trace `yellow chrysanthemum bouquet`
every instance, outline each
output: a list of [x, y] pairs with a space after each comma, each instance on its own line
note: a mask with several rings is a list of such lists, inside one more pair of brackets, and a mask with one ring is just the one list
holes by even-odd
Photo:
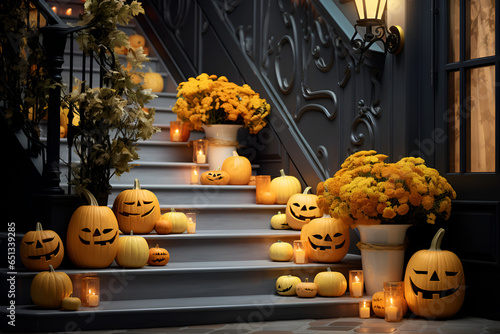
[[407, 224], [416, 224], [424, 222], [434, 224], [437, 218], [448, 219], [451, 212], [451, 200], [457, 196], [454, 190], [444, 177], [440, 176], [438, 171], [425, 165], [425, 161], [421, 158], [407, 157], [395, 163], [385, 163], [386, 155], [380, 154], [372, 150], [357, 152], [346, 159], [341, 168], [334, 176], [319, 184], [317, 190], [319, 199], [318, 204], [325, 214], [329, 214], [335, 218], [339, 218], [350, 224], [352, 228], [362, 224], [377, 224], [384, 223]]
[[188, 81], [180, 83], [177, 89], [178, 91], [177, 95], [178, 99], [172, 110], [177, 114], [179, 119], [197, 130], [202, 130], [202, 125], [211, 124], [240, 124], [249, 129], [250, 133], [254, 134], [258, 132], [267, 124], [266, 117], [270, 112], [270, 105], [255, 92], [246, 84], [240, 86], [227, 80], [224, 76], [219, 77], [203, 73], [195, 78], [189, 78]]

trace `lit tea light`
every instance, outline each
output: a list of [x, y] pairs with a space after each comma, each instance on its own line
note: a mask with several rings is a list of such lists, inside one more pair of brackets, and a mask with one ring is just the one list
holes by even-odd
[[389, 322], [397, 322], [402, 320], [403, 314], [403, 301], [404, 297], [403, 286], [403, 282], [384, 282], [384, 290], [385, 312], [385, 320]]
[[372, 302], [364, 300], [366, 301], [360, 301], [359, 304], [359, 314], [360, 318], [365, 319], [370, 318], [371, 307], [371, 303]]
[[82, 306], [87, 307], [95, 307], [99, 306], [100, 298], [100, 281], [99, 277], [95, 276], [87, 276], [82, 278], [81, 285], [81, 302]]
[[67, 16], [71, 16], [72, 14], [72, 8], [67, 8], [65, 12], [65, 13]]
[[188, 234], [195, 234], [196, 230], [196, 213], [186, 213], [186, 217], [188, 218], [187, 231]]
[[58, 12], [58, 7], [56, 6], [52, 6], [51, 8], [54, 13], [57, 14]]
[[204, 152], [200, 150], [199, 152], [198, 150], [197, 159], [197, 163], [203, 164], [201, 163], [206, 163], [206, 155], [202, 153]]
[[393, 305], [393, 300], [394, 299], [390, 298], [390, 303], [389, 305], [385, 307], [385, 317], [387, 321], [398, 321], [398, 309], [397, 307]]
[[363, 271], [361, 270], [350, 270], [349, 273], [349, 282], [350, 296], [356, 298], [362, 297], [363, 296], [364, 284], [364, 280]]
[[297, 264], [306, 264], [307, 262], [307, 258], [303, 242], [300, 240], [294, 240], [294, 263]]
[[191, 174], [190, 183], [193, 184], [198, 184], [199, 182], [199, 166], [191, 166]]
[[173, 142], [180, 142], [181, 140], [181, 122], [179, 121], [171, 121], [170, 124], [170, 140]]

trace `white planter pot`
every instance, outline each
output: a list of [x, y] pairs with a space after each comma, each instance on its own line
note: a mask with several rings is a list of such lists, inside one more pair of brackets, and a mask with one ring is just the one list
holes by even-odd
[[204, 125], [202, 126], [205, 131], [206, 137], [208, 141], [208, 161], [210, 170], [215, 170], [222, 165], [223, 161], [228, 157], [232, 156], [233, 151], [237, 150], [238, 145], [237, 138], [238, 130], [243, 127], [241, 125], [225, 124], [215, 124], [213, 125]]
[[396, 224], [388, 224], [384, 225], [358, 225], [357, 227], [360, 237], [361, 242], [371, 244], [375, 244], [380, 247], [376, 247], [365, 249], [361, 248], [362, 265], [366, 291], [367, 295], [372, 295], [376, 292], [383, 290], [383, 283], [389, 281], [402, 281], [404, 269], [404, 247], [398, 247], [402, 249], [376, 249], [379, 248], [394, 247], [398, 248], [397, 245], [403, 245], [405, 241], [406, 231], [411, 225], [409, 224], [400, 225]]

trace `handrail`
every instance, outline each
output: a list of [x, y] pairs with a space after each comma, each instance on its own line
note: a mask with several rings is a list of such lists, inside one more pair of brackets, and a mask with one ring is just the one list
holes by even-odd
[[46, 20], [49, 25], [61, 24], [65, 24], [59, 16], [57, 16], [47, 3], [43, 0], [31, 0], [31, 3], [42, 13], [43, 13]]

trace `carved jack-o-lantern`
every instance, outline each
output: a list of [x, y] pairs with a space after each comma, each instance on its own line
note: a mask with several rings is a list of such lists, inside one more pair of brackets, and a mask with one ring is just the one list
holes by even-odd
[[289, 226], [293, 229], [297, 230], [301, 230], [304, 225], [309, 223], [313, 218], [319, 218], [323, 216], [323, 214], [317, 205], [317, 201], [318, 197], [313, 194], [307, 194], [312, 187], [307, 187], [302, 194], [295, 194], [290, 197], [287, 203], [286, 208], [286, 215]]
[[276, 282], [276, 290], [278, 294], [287, 296], [290, 295], [296, 295], [296, 288], [299, 283], [301, 283], [301, 279], [299, 277], [290, 275], [283, 275], [278, 278]]
[[157, 198], [155, 194], [148, 190], [140, 188], [140, 184], [138, 179], [135, 179], [133, 189], [124, 190], [115, 198], [113, 205], [113, 210], [117, 218], [120, 229], [123, 233], [128, 234], [133, 230], [135, 234], [146, 234], [151, 232], [161, 215], [161, 209]]
[[88, 190], [84, 189], [84, 193], [91, 205], [80, 206], [73, 214], [69, 223], [67, 233], [66, 244], [68, 255], [73, 263], [78, 267], [89, 268], [104, 268], [109, 266], [114, 260], [118, 250], [118, 242], [119, 236], [118, 223], [114, 214], [110, 208], [106, 206], [99, 206], [94, 196]]
[[207, 171], [201, 174], [200, 179], [201, 184], [206, 185], [225, 185], [229, 184], [230, 180], [230, 176], [227, 172], [220, 170], [217, 170], [213, 171]]
[[271, 227], [274, 229], [290, 229], [290, 228], [287, 222], [286, 215], [287, 214], [282, 214], [280, 210], [279, 212], [271, 217]]
[[449, 251], [444, 251], [440, 249], [441, 242], [444, 234], [444, 229], [440, 229], [433, 238], [430, 249], [417, 251], [410, 259], [407, 265], [404, 281], [405, 293], [406, 300], [411, 311], [417, 315], [428, 318], [443, 318], [452, 316], [459, 311], [463, 303], [465, 295], [465, 281], [463, 269], [460, 259], [453, 253]]
[[312, 220], [309, 224], [304, 225], [301, 231], [301, 238], [306, 246], [306, 252], [309, 259], [316, 262], [329, 262], [327, 263], [338, 262], [344, 258], [348, 251], [350, 243], [349, 226], [339, 219], [331, 218], [317, 218]]
[[160, 248], [158, 244], [156, 244], [156, 246], [152, 248], [150, 248], [149, 253], [148, 264], [151, 265], [159, 266], [163, 266], [167, 264], [170, 258], [169, 252], [165, 249], [164, 248]]
[[51, 264], [55, 270], [62, 262], [64, 255], [64, 247], [62, 241], [56, 232], [49, 230], [44, 231], [40, 222], [36, 223], [36, 230], [27, 232], [21, 240], [20, 249], [20, 256], [23, 263], [26, 268], [37, 271], [48, 270]]
[[317, 285], [313, 282], [309, 282], [307, 277], [305, 281], [306, 282], [302, 282], [297, 285], [296, 289], [296, 293], [298, 297], [302, 297], [309, 298], [315, 297], [317, 294]]

